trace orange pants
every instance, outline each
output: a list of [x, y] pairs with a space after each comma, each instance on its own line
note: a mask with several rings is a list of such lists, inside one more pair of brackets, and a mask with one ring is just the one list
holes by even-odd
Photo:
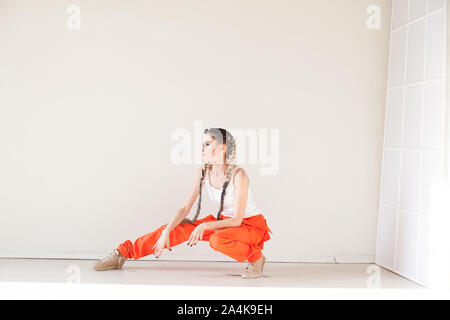
[[[264, 242], [271, 239], [269, 232], [272, 233], [268, 226], [262, 213], [251, 217], [244, 217], [240, 226], [226, 228], [217, 230], [205, 230], [202, 238], [198, 241], [209, 241], [210, 247], [240, 262], [248, 261], [253, 262], [261, 258]], [[127, 240], [121, 244], [117, 248], [123, 256], [137, 260], [154, 252], [153, 246], [158, 240], [163, 230], [168, 224], [164, 224], [155, 230], [139, 238], [133, 243]], [[210, 215], [191, 223], [185, 223], [175, 226], [171, 231], [169, 236], [171, 248], [188, 240], [190, 235], [197, 225], [205, 222], [216, 221], [216, 216]], [[231, 217], [221, 215], [221, 219], [227, 219]]]

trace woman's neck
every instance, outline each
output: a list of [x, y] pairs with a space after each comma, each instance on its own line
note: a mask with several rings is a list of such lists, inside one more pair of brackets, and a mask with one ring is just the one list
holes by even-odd
[[216, 177], [218, 177], [226, 175], [227, 170], [229, 165], [227, 164], [212, 164], [211, 171], [212, 174]]

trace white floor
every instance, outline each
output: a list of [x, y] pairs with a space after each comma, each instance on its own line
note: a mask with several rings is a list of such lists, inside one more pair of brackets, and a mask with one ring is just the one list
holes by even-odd
[[[372, 288], [370, 279], [379, 279], [380, 288], [399, 289], [423, 289], [423, 287], [383, 268], [372, 264], [326, 264], [304, 263], [281, 263], [267, 262], [264, 268], [265, 277], [254, 279], [244, 279], [239, 276], [246, 264], [237, 262], [204, 262], [182, 261], [154, 261], [126, 260], [123, 269], [98, 272], [92, 268], [94, 260], [23, 259], [0, 258], [0, 281], [17, 282], [72, 282], [106, 284], [130, 284], [207, 286], [212, 284], [216, 286], [278, 287], [321, 288]], [[374, 270], [378, 270], [379, 274], [373, 274]]]

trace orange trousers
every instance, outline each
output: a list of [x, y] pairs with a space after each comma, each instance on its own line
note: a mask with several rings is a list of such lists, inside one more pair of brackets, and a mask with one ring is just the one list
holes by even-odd
[[[267, 225], [265, 217], [261, 214], [249, 217], [244, 217], [240, 226], [226, 228], [215, 230], [205, 230], [202, 238], [198, 241], [208, 241], [211, 248], [228, 256], [240, 262], [248, 261], [253, 262], [261, 258], [264, 242], [271, 239], [269, 232], [272, 232]], [[154, 252], [153, 246], [158, 240], [163, 230], [168, 224], [164, 224], [155, 230], [142, 236], [132, 243], [129, 239], [120, 244], [117, 248], [123, 256], [137, 260]], [[210, 215], [191, 223], [187, 223], [179, 224], [172, 229], [169, 235], [170, 242], [170, 246], [174, 247], [188, 240], [193, 230], [200, 224], [205, 222], [216, 221], [216, 216]], [[221, 215], [221, 219], [227, 219], [231, 217]]]

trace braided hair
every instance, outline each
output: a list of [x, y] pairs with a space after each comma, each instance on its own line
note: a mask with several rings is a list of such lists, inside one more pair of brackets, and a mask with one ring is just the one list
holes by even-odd
[[[227, 187], [228, 187], [233, 172], [236, 167], [235, 161], [236, 159], [236, 144], [235, 140], [231, 134], [226, 130], [222, 128], [211, 128], [203, 130], [205, 134], [210, 134], [216, 138], [214, 139], [221, 142], [227, 146], [225, 160], [228, 165], [226, 176], [226, 179], [223, 185], [222, 189], [220, 207], [216, 219], [220, 221], [220, 216], [223, 210], [224, 199]], [[206, 162], [202, 167], [202, 175], [200, 180], [199, 193], [199, 199], [197, 205], [197, 211], [194, 218], [191, 220], [186, 218], [180, 223], [192, 223], [197, 220], [199, 214], [201, 209], [202, 187], [204, 179], [208, 169], [211, 169], [212, 164]]]

